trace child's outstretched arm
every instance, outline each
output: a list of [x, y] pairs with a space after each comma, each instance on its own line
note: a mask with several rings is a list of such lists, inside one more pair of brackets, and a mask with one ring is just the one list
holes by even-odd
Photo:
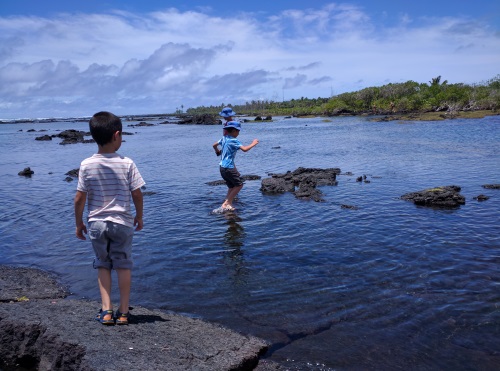
[[258, 139], [254, 139], [250, 145], [246, 146], [241, 146], [240, 148], [243, 152], [247, 152], [248, 151], [254, 147], [259, 143]]
[[221, 155], [221, 149], [220, 151], [218, 147], [219, 143], [217, 142], [213, 144], [213, 147], [217, 156]]
[[87, 229], [83, 221], [83, 214], [85, 206], [87, 194], [81, 191], [77, 191], [75, 196], [74, 203], [75, 218], [76, 228], [76, 237], [82, 240], [87, 240], [83, 233], [87, 234]]
[[139, 231], [143, 229], [143, 196], [142, 192], [140, 188], [137, 188], [137, 189], [131, 192], [132, 198], [136, 211], [136, 215], [134, 219], [134, 226], [136, 226], [135, 231]]

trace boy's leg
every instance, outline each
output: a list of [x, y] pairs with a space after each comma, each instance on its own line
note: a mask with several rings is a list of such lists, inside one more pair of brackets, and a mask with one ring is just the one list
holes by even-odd
[[129, 305], [131, 286], [131, 269], [116, 269], [120, 294], [120, 305], [118, 310], [122, 313], [128, 313], [129, 309]]
[[[104, 268], [98, 268], [98, 283], [100, 291], [102, 304], [102, 309], [103, 311], [112, 309], [111, 296], [111, 287], [112, 283], [111, 274], [111, 270]], [[102, 319], [107, 320], [112, 319], [112, 315], [107, 315]]]
[[228, 193], [226, 203], [225, 201], [226, 206], [232, 206], [234, 199], [243, 187], [243, 185], [239, 185], [241, 186], [237, 186], [230, 189]]

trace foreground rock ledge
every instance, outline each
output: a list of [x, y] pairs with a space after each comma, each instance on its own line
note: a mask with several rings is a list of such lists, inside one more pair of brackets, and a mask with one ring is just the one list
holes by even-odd
[[[228, 329], [196, 319], [135, 306], [132, 312], [131, 324], [127, 326], [104, 326], [93, 319], [99, 307], [99, 303], [90, 301], [62, 299], [66, 291], [50, 275], [38, 270], [0, 266], [0, 369], [19, 368], [27, 370], [217, 370], [250, 370], [257, 367], [260, 355], [267, 349], [267, 344], [261, 339], [242, 335]], [[36, 287], [40, 278], [40, 291]]]

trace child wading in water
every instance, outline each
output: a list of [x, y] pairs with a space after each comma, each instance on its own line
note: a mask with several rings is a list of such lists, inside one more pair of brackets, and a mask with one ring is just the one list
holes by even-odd
[[[212, 145], [217, 155], [221, 155], [220, 170], [221, 175], [227, 184], [228, 190], [226, 198], [221, 207], [224, 210], [234, 210], [233, 203], [234, 199], [243, 187], [243, 182], [241, 179], [240, 174], [236, 168], [234, 161], [237, 150], [241, 149], [244, 153], [248, 151], [260, 142], [255, 138], [250, 145], [244, 146], [241, 143], [237, 138], [241, 129], [241, 124], [236, 121], [228, 121], [224, 128], [227, 133], [217, 142]], [[221, 145], [222, 150], [218, 149]]]
[[[141, 188], [145, 183], [133, 161], [116, 153], [122, 143], [122, 124], [121, 119], [109, 112], [99, 112], [92, 117], [89, 123], [91, 135], [98, 145], [98, 153], [86, 159], [81, 163], [77, 188], [74, 204], [77, 238], [85, 240], [83, 233], [87, 233], [87, 228], [83, 220], [83, 213], [88, 199], [88, 233], [95, 253], [94, 266], [98, 271], [98, 282], [102, 303], [102, 307], [95, 319], [105, 325], [127, 325], [129, 317], [129, 301], [131, 285], [131, 270], [133, 265], [131, 253], [134, 230], [139, 232], [143, 227], [143, 197]], [[120, 306], [114, 315], [111, 301], [111, 269], [116, 269], [120, 296]], [[136, 215], [132, 217], [130, 198], [134, 203]]]

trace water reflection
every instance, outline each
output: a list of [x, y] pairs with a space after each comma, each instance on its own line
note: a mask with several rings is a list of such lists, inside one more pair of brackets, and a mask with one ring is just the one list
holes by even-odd
[[227, 229], [224, 235], [224, 241], [225, 249], [223, 253], [223, 260], [224, 264], [228, 269], [230, 275], [234, 286], [240, 286], [245, 285], [248, 272], [245, 262], [243, 249], [246, 235], [244, 228], [241, 224], [242, 220], [236, 213], [224, 213], [227, 223]]
[[245, 232], [243, 226], [239, 223], [243, 220], [239, 216], [234, 213], [230, 212], [224, 214], [227, 221], [227, 230], [224, 236], [224, 244], [230, 248], [240, 248], [244, 245]]

